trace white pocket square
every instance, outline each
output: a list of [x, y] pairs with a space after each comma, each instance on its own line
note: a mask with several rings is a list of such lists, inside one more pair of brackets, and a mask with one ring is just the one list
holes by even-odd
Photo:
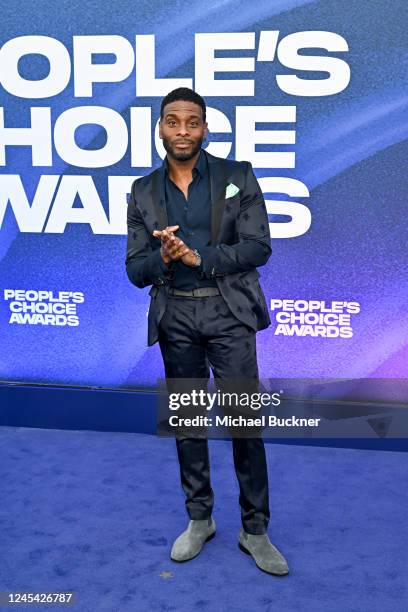
[[231, 183], [227, 185], [226, 190], [225, 199], [230, 198], [237, 194], [239, 191], [239, 189], [235, 184]]

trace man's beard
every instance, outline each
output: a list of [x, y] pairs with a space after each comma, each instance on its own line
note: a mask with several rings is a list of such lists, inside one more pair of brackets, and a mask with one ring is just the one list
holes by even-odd
[[169, 139], [162, 138], [163, 146], [168, 154], [174, 159], [181, 161], [186, 161], [191, 159], [198, 153], [201, 148], [202, 143], [204, 139], [203, 138], [195, 143], [192, 148], [190, 152], [183, 150], [178, 151], [176, 148], [171, 146]]

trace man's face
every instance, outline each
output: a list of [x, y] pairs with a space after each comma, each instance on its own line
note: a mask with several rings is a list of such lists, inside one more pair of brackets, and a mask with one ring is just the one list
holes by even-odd
[[192, 158], [197, 154], [201, 147], [202, 143], [208, 132], [208, 128], [207, 123], [203, 121], [203, 114], [201, 106], [195, 103], [187, 101], [179, 100], [166, 105], [163, 110], [163, 118], [159, 123], [159, 136], [163, 141], [163, 145], [168, 155], [174, 159], [181, 161], [186, 161]]

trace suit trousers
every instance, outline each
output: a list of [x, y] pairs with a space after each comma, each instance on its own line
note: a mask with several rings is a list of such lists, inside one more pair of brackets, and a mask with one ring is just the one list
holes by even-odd
[[[210, 365], [215, 378], [247, 378], [258, 379], [258, 372], [256, 348], [256, 332], [233, 316], [222, 295], [206, 297], [169, 296], [165, 312], [159, 324], [159, 343], [167, 379], [190, 378], [209, 379]], [[245, 531], [252, 534], [266, 534], [270, 516], [268, 477], [263, 437], [239, 438], [232, 437], [234, 465], [240, 491], [239, 498], [242, 524]], [[182, 487], [186, 496], [186, 509], [191, 520], [202, 520], [212, 515], [214, 496], [210, 480], [210, 467], [207, 438], [175, 436]]]

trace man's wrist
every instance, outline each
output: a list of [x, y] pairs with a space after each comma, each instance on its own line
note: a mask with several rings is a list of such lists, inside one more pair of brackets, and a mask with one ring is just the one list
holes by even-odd
[[198, 268], [201, 266], [202, 260], [201, 256], [197, 249], [192, 249], [192, 252], [195, 254], [196, 258], [196, 263], [192, 265], [194, 266], [192, 267]]
[[163, 264], [165, 264], [167, 267], [171, 262], [172, 261], [170, 257], [166, 258], [163, 254], [163, 247], [160, 248], [160, 253]]
[[172, 260], [170, 260], [167, 264], [163, 259], [161, 253], [159, 253], [158, 261], [159, 265], [159, 268], [162, 274], [166, 276], [171, 273], [172, 269]]

